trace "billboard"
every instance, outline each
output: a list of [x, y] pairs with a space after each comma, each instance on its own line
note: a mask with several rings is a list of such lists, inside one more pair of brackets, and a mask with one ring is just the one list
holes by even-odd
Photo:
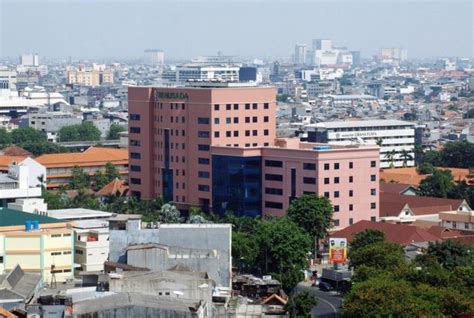
[[329, 243], [329, 252], [330, 262], [334, 264], [341, 264], [346, 262], [347, 254], [347, 239], [345, 238], [330, 238]]

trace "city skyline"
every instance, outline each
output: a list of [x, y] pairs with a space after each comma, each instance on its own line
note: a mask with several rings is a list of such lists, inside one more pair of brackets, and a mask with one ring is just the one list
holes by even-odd
[[374, 56], [382, 47], [403, 47], [408, 50], [409, 58], [416, 58], [448, 56], [472, 57], [474, 44], [472, 40], [473, 4], [469, 1], [437, 2], [423, 1], [383, 2], [365, 1], [358, 3], [351, 1], [338, 1], [331, 3], [323, 1], [301, 1], [293, 2], [279, 1], [269, 6], [269, 1], [184, 1], [176, 3], [165, 1], [112, 2], [108, 1], [68, 1], [20, 1], [0, 0], [0, 57], [13, 57], [26, 52], [38, 52], [41, 56], [54, 57], [95, 58], [135, 58], [143, 56], [143, 51], [148, 48], [159, 48], [164, 50], [167, 58], [184, 59], [199, 55], [214, 54], [218, 51], [243, 57], [290, 58], [295, 44], [305, 42], [309, 48], [313, 38], [331, 38], [335, 46], [344, 46], [352, 50], [360, 50], [364, 57]]

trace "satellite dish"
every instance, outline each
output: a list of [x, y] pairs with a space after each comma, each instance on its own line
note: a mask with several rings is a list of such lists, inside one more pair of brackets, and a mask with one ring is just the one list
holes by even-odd
[[178, 296], [182, 296], [185, 294], [183, 292], [179, 291], [173, 291], [174, 294]]

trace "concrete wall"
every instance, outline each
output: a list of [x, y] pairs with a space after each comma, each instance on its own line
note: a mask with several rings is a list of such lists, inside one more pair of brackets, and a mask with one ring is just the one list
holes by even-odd
[[231, 278], [231, 224], [162, 224], [159, 229], [123, 230], [110, 230], [110, 248], [109, 261], [126, 263], [126, 249], [128, 245], [150, 243], [158, 243], [173, 246], [206, 250], [217, 250], [219, 255], [217, 265], [217, 269], [212, 271], [216, 276], [209, 277], [216, 281], [217, 285], [229, 287]]

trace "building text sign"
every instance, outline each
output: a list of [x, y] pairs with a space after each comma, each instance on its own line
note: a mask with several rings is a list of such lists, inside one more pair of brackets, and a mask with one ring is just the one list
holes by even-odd
[[187, 100], [190, 98], [189, 97], [188, 93], [180, 92], [162, 92], [156, 91], [155, 94], [155, 99], [156, 101], [164, 99], [171, 100]]

